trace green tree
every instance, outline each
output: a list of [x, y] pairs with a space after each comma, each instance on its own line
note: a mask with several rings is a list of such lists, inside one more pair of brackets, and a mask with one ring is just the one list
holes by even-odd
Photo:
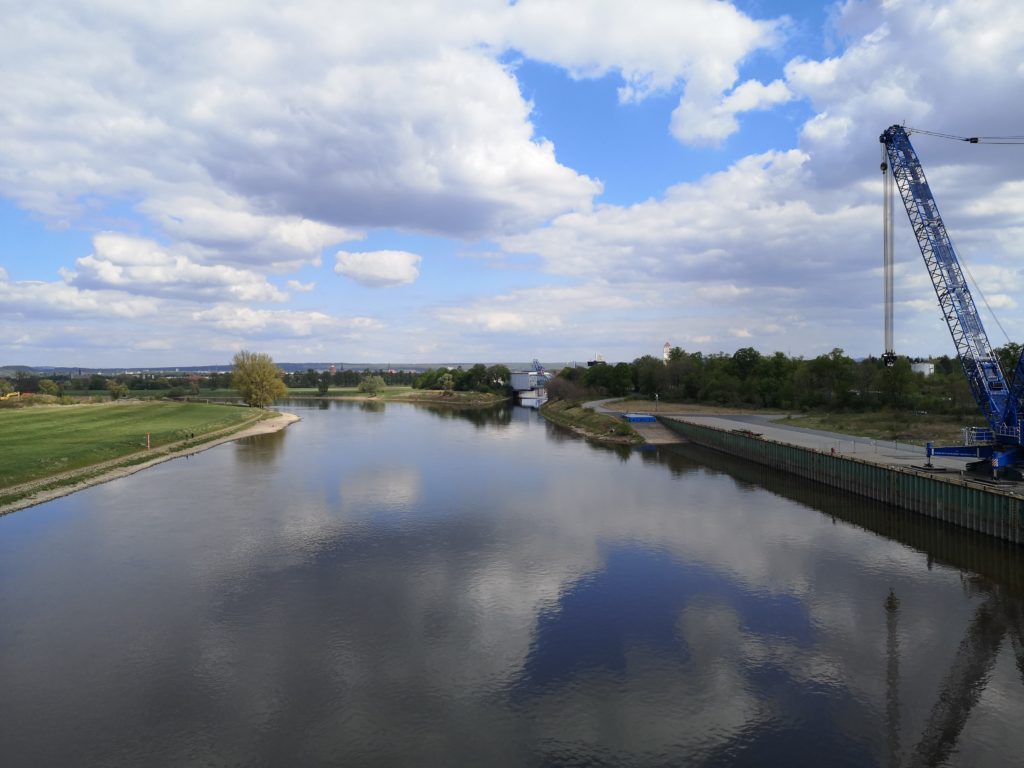
[[741, 380], [745, 381], [753, 375], [758, 368], [762, 360], [761, 354], [755, 349], [751, 347], [746, 347], [738, 350], [734, 353], [731, 359], [733, 373]]
[[1006, 378], [1010, 380], [1014, 375], [1018, 361], [1021, 356], [1022, 348], [1020, 344], [1013, 342], [1007, 342], [1004, 346], [999, 347], [994, 350], [999, 358], [1000, 364]]
[[40, 393], [48, 395], [58, 395], [60, 391], [60, 388], [56, 382], [51, 379], [45, 378], [40, 380], [38, 385]]
[[437, 384], [443, 391], [448, 392], [453, 391], [455, 384], [454, 376], [450, 372], [446, 372], [437, 379]]
[[232, 386], [239, 392], [242, 399], [251, 407], [265, 407], [287, 394], [287, 388], [283, 381], [283, 373], [278, 369], [269, 355], [264, 353], [256, 353], [241, 349], [233, 358]]
[[634, 360], [633, 364], [636, 374], [636, 382], [638, 390], [647, 397], [663, 392], [667, 382], [667, 372], [663, 361], [650, 355], [646, 355]]
[[331, 374], [329, 370], [321, 372], [317, 382], [317, 388], [319, 396], [324, 396], [328, 393], [331, 383]]
[[892, 367], [881, 367], [878, 372], [877, 387], [882, 393], [887, 405], [894, 407], [904, 407], [908, 405], [914, 392], [914, 376], [909, 359], [903, 356], [899, 356]]
[[126, 384], [115, 379], [111, 379], [106, 382], [106, 388], [110, 393], [110, 397], [114, 400], [126, 397], [129, 391], [128, 387]]
[[376, 375], [365, 375], [358, 384], [358, 391], [371, 396], [376, 396], [385, 385], [383, 377]]
[[486, 368], [486, 380], [489, 387], [494, 390], [499, 391], [510, 387], [511, 374], [507, 366], [498, 364]]

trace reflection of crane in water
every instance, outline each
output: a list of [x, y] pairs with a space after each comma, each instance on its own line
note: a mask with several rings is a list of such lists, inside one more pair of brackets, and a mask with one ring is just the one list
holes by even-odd
[[[988, 592], [989, 596], [978, 608], [939, 688], [937, 699], [926, 721], [920, 740], [908, 758], [908, 766], [934, 766], [944, 763], [955, 746], [970, 714], [986, 686], [1005, 636], [1009, 633], [1017, 660], [1017, 667], [1024, 676], [1024, 622], [1019, 601], [1005, 595], [1003, 588], [978, 585], [980, 589]], [[899, 647], [897, 633], [899, 601], [891, 590], [885, 603], [888, 635], [887, 650], [887, 717], [889, 766], [900, 765], [898, 686]]]

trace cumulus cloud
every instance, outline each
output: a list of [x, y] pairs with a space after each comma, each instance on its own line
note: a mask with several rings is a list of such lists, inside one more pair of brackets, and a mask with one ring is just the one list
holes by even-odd
[[81, 289], [63, 282], [25, 281], [11, 281], [5, 271], [0, 270], [0, 315], [22, 321], [48, 320], [67, 317], [140, 319], [157, 315], [161, 309], [157, 303], [117, 290], [95, 290]]
[[557, 162], [552, 144], [534, 138], [529, 112], [514, 76], [496, 57], [508, 6], [495, 0], [468, 12], [460, 2], [415, 7], [317, 2], [290, 3], [256, 12], [244, 5], [211, 4], [157, 11], [112, 3], [83, 12], [72, 2], [58, 10], [32, 6], [7, 16], [0, 32], [8, 83], [4, 104], [19, 120], [0, 123], [0, 190], [26, 207], [58, 218], [81, 213], [86, 197], [128, 196], [176, 237], [238, 254], [236, 245], [270, 239], [257, 258], [269, 263], [307, 261], [318, 246], [352, 237], [352, 228], [399, 226], [449, 235], [479, 235], [537, 223], [564, 210], [588, 207], [601, 185]]
[[195, 246], [192, 251], [198, 259], [225, 262], [248, 267], [265, 267], [275, 270], [295, 269], [305, 264], [319, 265], [323, 248], [340, 242], [362, 239], [364, 235], [359, 231], [323, 224], [301, 216], [265, 215], [252, 210], [248, 202], [237, 195], [227, 195], [215, 189], [207, 189], [203, 196], [198, 193], [150, 197], [137, 207], [159, 223], [168, 236]]
[[[241, 302], [281, 302], [285, 293], [266, 277], [318, 264], [322, 253], [338, 251], [334, 269], [366, 285], [398, 285], [418, 279], [419, 256], [354, 252], [352, 244], [380, 226], [467, 239], [484, 253], [495, 243], [520, 266], [542, 265], [544, 275], [522, 275], [525, 284], [559, 284], [481, 296], [468, 284], [460, 298], [435, 298], [427, 314], [452, 334], [435, 347], [432, 327], [407, 334], [409, 349], [493, 351], [493, 339], [543, 344], [542, 326], [595, 351], [682, 339], [711, 350], [736, 346], [729, 329], [746, 330], [755, 344], [839, 345], [854, 353], [873, 351], [880, 310], [880, 200], [877, 134], [899, 122], [960, 134], [1018, 134], [1024, 117], [1019, 61], [1024, 60], [1024, 7], [987, 0], [927, 0], [917, 3], [843, 2], [832, 12], [829, 56], [785, 59], [791, 26], [785, 19], [754, 19], [727, 3], [704, 0], [652, 0], [638, 13], [635, 4], [587, 0], [361, 5], [312, 0], [256, 10], [234, 4], [146, 7], [111, 2], [94, 8], [59, 2], [20, 8], [0, 23], [7, 120], [0, 121], [0, 194], [58, 224], [139, 211], [149, 219], [130, 228], [147, 236], [107, 234], [57, 282], [14, 281], [0, 273], [0, 312], [17, 319], [20, 339], [88, 337], [92, 319], [172, 312], [212, 335], [210, 343], [227, 350], [252, 333], [312, 343], [315, 334], [379, 333], [317, 312], [239, 308]], [[635, 204], [593, 204], [602, 183], [565, 165], [554, 145], [534, 134], [531, 111], [509, 59], [519, 55], [565, 68], [576, 78], [622, 76], [621, 102], [637, 102], [666, 92], [680, 99], [667, 128], [687, 144], [716, 144], [739, 129], [743, 115], [797, 100], [812, 114], [773, 151], [732, 160], [730, 166], [668, 188], [640, 190]], [[943, 142], [914, 138], [952, 234], [1008, 327], [1024, 325], [1016, 303], [1024, 229], [1020, 150]], [[897, 252], [910, 264], [897, 272], [897, 331], [913, 349], [941, 351], [932, 291], [904, 219], [897, 226]], [[82, 318], [74, 329], [48, 334], [29, 317]], [[314, 285], [289, 274], [275, 281], [297, 295]], [[140, 340], [124, 329], [117, 343], [136, 349]]]
[[183, 253], [171, 251], [150, 240], [113, 233], [106, 233], [94, 237], [94, 253], [76, 260], [76, 270], [64, 272], [65, 282], [75, 287], [99, 290], [115, 290], [152, 296], [198, 300], [233, 299], [239, 301], [282, 301], [287, 297], [263, 277], [253, 272], [223, 265], [204, 265], [196, 263]]
[[336, 254], [335, 272], [345, 276], [366, 287], [388, 287], [413, 283], [418, 279], [421, 256], [403, 251], [382, 250], [367, 252], [349, 252], [341, 251]]
[[711, 0], [658, 0], [644, 4], [641, 10], [635, 4], [581, 0], [520, 0], [510, 11], [509, 42], [531, 58], [552, 62], [570, 70], [577, 77], [599, 77], [613, 71], [620, 73], [626, 83], [618, 93], [623, 102], [642, 100], [654, 92], [667, 90], [684, 80], [690, 93], [719, 94], [734, 86], [738, 64], [753, 51], [778, 45], [786, 22], [780, 20], [761, 21], [752, 19], [730, 4]]
[[[721, 99], [713, 93], [689, 130], [691, 138], [720, 138], [732, 130], [737, 113], [797, 98], [806, 100], [814, 112], [800, 131], [799, 149], [744, 157], [727, 169], [669, 189], [662, 196], [632, 205], [604, 205], [559, 216], [549, 226], [499, 239], [506, 251], [539, 255], [548, 271], [586, 281], [597, 275], [630, 284], [672, 288], [678, 305], [667, 294], [657, 303], [674, 338], [690, 339], [710, 350], [735, 347], [728, 328], [747, 331], [759, 345], [776, 344], [785, 351], [795, 337], [805, 349], [839, 345], [856, 354], [878, 353], [873, 339], [881, 322], [879, 132], [904, 118], [924, 127], [959, 133], [1017, 134], [1024, 117], [1024, 101], [1005, 99], [1021, 87], [1011, 70], [993, 68], [993, 62], [1024, 58], [1024, 37], [1006, 30], [1024, 31], [1024, 11], [957, 1], [940, 3], [842, 4], [833, 23], [847, 47], [841, 53], [819, 61], [798, 57], [785, 66], [785, 81], [743, 83]], [[1014, 312], [1011, 286], [1019, 284], [1024, 211], [1013, 202], [1021, 170], [1019, 151], [917, 138], [915, 142], [962, 257], [971, 264], [992, 309]], [[904, 215], [899, 212], [896, 236], [898, 257], [906, 262], [897, 272], [897, 324], [904, 348], [948, 353], [948, 336], [935, 311], [934, 295]], [[677, 121], [695, 101], [688, 92], [674, 115]], [[934, 56], [937, 41], [948, 55]]]
[[688, 95], [684, 96], [672, 115], [671, 131], [683, 143], [717, 143], [739, 130], [737, 115], [743, 112], [769, 108], [793, 99], [793, 94], [782, 80], [776, 80], [767, 85], [753, 80], [747, 80], [722, 99], [719, 94], [713, 94], [710, 100]]
[[795, 150], [747, 156], [725, 171], [709, 175], [697, 182], [675, 185], [659, 200], [650, 200], [630, 206], [602, 205], [589, 214], [571, 214], [557, 218], [550, 226], [530, 233], [500, 239], [508, 251], [539, 254], [552, 272], [583, 277], [602, 275], [607, 279], [730, 282], [741, 288], [752, 285], [783, 284], [797, 272], [817, 272], [832, 266], [835, 260], [822, 237], [823, 225], [836, 241], [861, 235], [869, 212], [858, 207], [862, 198], [826, 197], [813, 201], [806, 198], [808, 155]]
[[381, 329], [383, 325], [376, 319], [365, 317], [339, 318], [315, 311], [277, 310], [256, 309], [226, 305], [219, 305], [212, 308], [193, 312], [191, 318], [201, 325], [220, 330], [243, 334], [251, 338], [273, 338], [306, 337], [320, 333], [336, 332], [357, 335], [362, 332]]

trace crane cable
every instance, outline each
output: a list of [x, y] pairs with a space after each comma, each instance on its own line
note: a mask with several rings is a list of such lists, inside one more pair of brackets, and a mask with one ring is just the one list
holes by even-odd
[[[992, 144], [1015, 145], [1024, 144], [1024, 136], [988, 136], [968, 137], [907, 127], [905, 129], [908, 133], [916, 133], [951, 140], [977, 144]], [[963, 253], [957, 249], [950, 237], [950, 243], [958, 255], [969, 280], [980, 297], [989, 314], [998, 327], [1007, 343], [1011, 342], [1009, 336], [987, 299], [978, 282], [974, 277], [967, 262], [963, 257]], [[949, 234], [947, 230], [947, 239]]]
[[967, 137], [921, 129], [909, 128], [904, 128], [908, 133], [914, 133], [936, 137], [951, 140], [965, 142], [975, 144], [1024, 144], [1024, 136], [983, 136]]
[[995, 312], [992, 308], [985, 294], [971, 271], [962, 251], [959, 251], [953, 243], [947, 231], [946, 235], [958, 256], [962, 266], [975, 290], [980, 296], [984, 305], [988, 311], [991, 317], [998, 327], [1007, 343], [1011, 341], [1006, 331]]

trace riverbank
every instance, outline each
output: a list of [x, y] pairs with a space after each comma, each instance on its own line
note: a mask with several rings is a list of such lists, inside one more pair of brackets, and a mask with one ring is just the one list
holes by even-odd
[[276, 413], [265, 417], [261, 416], [244, 424], [168, 443], [152, 449], [75, 469], [0, 489], [0, 516], [43, 503], [102, 483], [121, 478], [170, 460], [200, 452], [224, 443], [242, 438], [277, 432], [300, 419], [291, 413]]
[[567, 400], [548, 401], [539, 409], [542, 416], [554, 423], [567, 428], [584, 437], [604, 443], [631, 445], [642, 444], [644, 440], [628, 423], [618, 418], [597, 412], [581, 403]]

